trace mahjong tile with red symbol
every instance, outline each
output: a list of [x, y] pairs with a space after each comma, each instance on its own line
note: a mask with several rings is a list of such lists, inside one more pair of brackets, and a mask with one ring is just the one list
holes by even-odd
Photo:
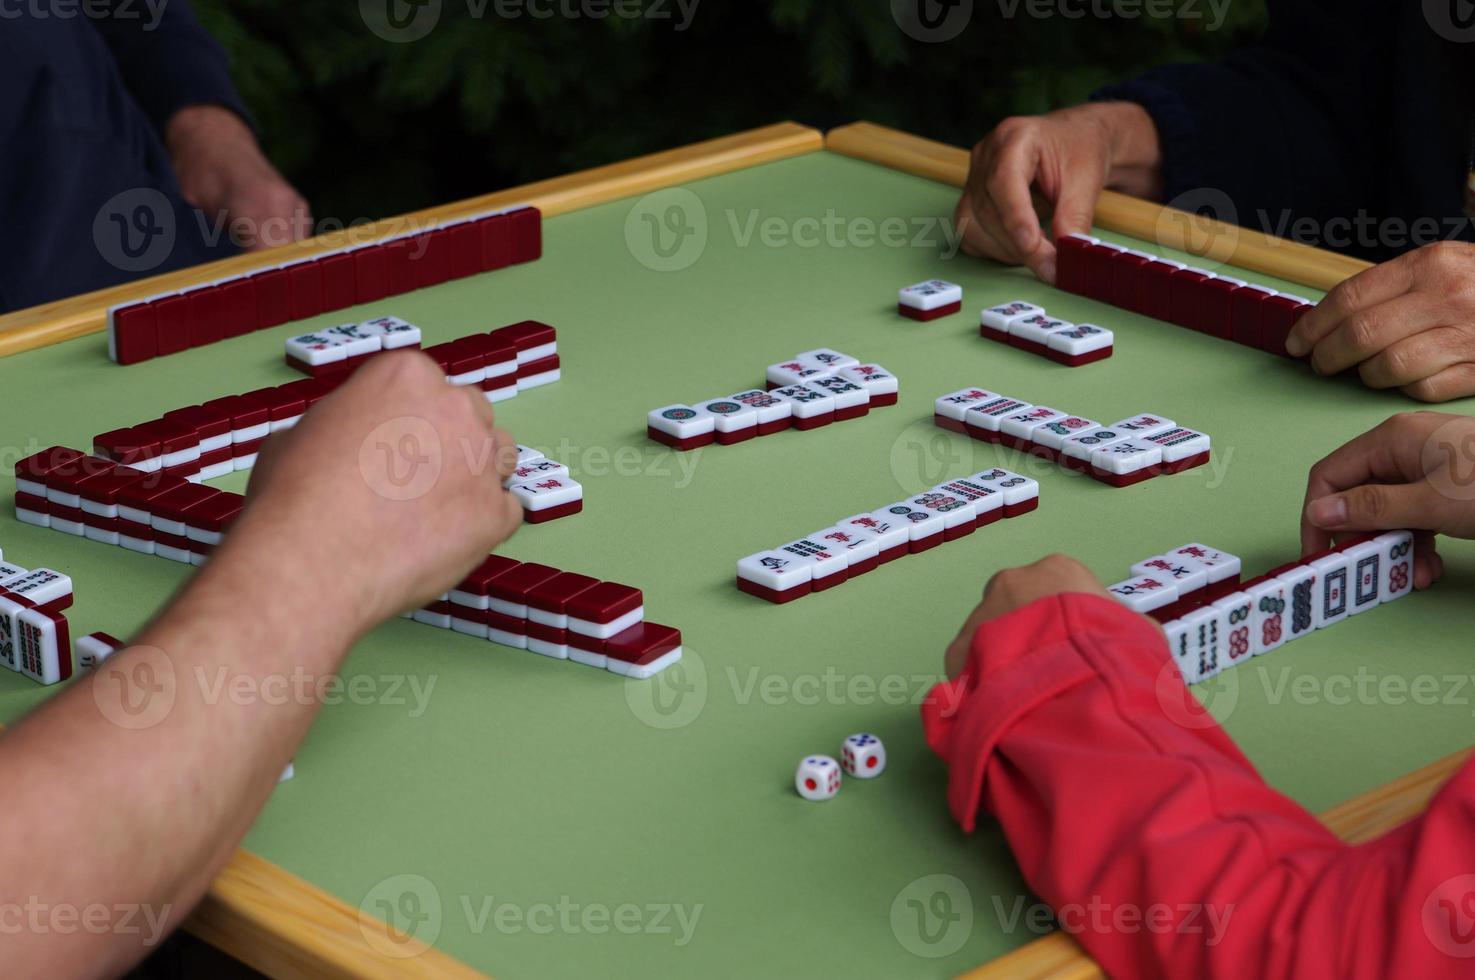
[[1118, 601], [1137, 612], [1147, 614], [1171, 605], [1177, 602], [1179, 595], [1177, 588], [1165, 578], [1149, 575], [1139, 575], [1106, 588], [1108, 593]]
[[810, 538], [844, 554], [848, 562], [848, 577], [853, 578], [875, 569], [880, 563], [880, 553], [879, 540], [876, 536], [857, 530], [837, 526], [814, 533]]
[[1050, 337], [1057, 332], [1071, 328], [1074, 324], [1042, 314], [1038, 314], [1018, 319], [1010, 324], [1006, 343], [1036, 352], [1040, 352], [1047, 348]]
[[504, 481], [504, 487], [516, 483], [526, 483], [549, 479], [564, 479], [570, 476], [570, 469], [563, 464], [545, 458], [525, 465], [518, 465]]
[[422, 342], [422, 330], [418, 327], [396, 316], [385, 316], [360, 323], [360, 328], [367, 333], [378, 335], [382, 348], [387, 351], [409, 347], [419, 347]]
[[346, 342], [323, 331], [291, 337], [285, 343], [285, 355], [290, 363], [296, 362], [309, 368], [316, 368], [346, 361], [348, 354]]
[[777, 548], [780, 553], [813, 559], [812, 571], [812, 591], [819, 592], [843, 583], [848, 579], [849, 557], [843, 552], [832, 549], [817, 541], [806, 537]]
[[975, 511], [975, 528], [982, 527], [1004, 517], [1006, 501], [1001, 490], [970, 478], [948, 481], [933, 488], [933, 492], [953, 495], [971, 501]]
[[999, 394], [975, 387], [962, 389], [937, 398], [934, 407], [934, 421], [941, 427], [961, 433], [967, 432], [964, 422], [966, 411], [973, 406], [1002, 398]]
[[1207, 571], [1207, 580], [1210, 591], [1222, 591], [1225, 587], [1236, 585], [1240, 577], [1243, 562], [1238, 557], [1198, 543], [1190, 543], [1166, 553], [1164, 557], [1174, 560], [1198, 565]]
[[995, 467], [973, 475], [968, 478], [972, 482], [997, 489], [1003, 496], [1003, 516], [1009, 519], [1037, 509], [1040, 496], [1040, 486], [1038, 481], [1009, 470]]
[[1225, 631], [1223, 645], [1225, 656], [1225, 666], [1233, 666], [1254, 657], [1251, 639], [1252, 600], [1247, 592], [1235, 591], [1217, 600], [1213, 605], [1224, 617]]
[[1003, 420], [1011, 415], [1022, 413], [1035, 406], [1006, 396], [995, 399], [968, 407], [964, 416], [964, 424], [969, 435], [995, 443], [1002, 440], [1001, 425]]
[[790, 428], [792, 424], [792, 401], [765, 390], [752, 389], [730, 396], [732, 400], [756, 410], [758, 414], [756, 430], [759, 436], [769, 435]]
[[1196, 562], [1178, 559], [1164, 555], [1154, 557], [1132, 565], [1130, 570], [1134, 575], [1151, 576], [1165, 578], [1173, 583], [1179, 592], [1180, 598], [1189, 598], [1206, 589], [1209, 583], [1208, 570]]
[[910, 536], [910, 525], [895, 516], [878, 511], [874, 513], [856, 515], [839, 522], [838, 527], [872, 535], [876, 538], [879, 548], [879, 558], [882, 564], [904, 556], [908, 551]]
[[972, 500], [966, 497], [953, 494], [934, 491], [929, 491], [906, 500], [907, 504], [912, 507], [933, 512], [943, 517], [944, 525], [944, 541], [951, 541], [972, 533], [977, 528], [977, 510]]
[[774, 603], [781, 604], [807, 595], [812, 591], [813, 571], [817, 561], [813, 556], [781, 551], [764, 551], [742, 558], [737, 564], [737, 585], [740, 590]]
[[855, 366], [860, 363], [858, 359], [850, 355], [827, 348], [821, 348], [801, 353], [795, 356], [794, 360], [814, 367], [826, 373], [837, 373], [843, 369]]
[[792, 406], [793, 427], [800, 430], [808, 430], [829, 424], [835, 420], [835, 397], [828, 392], [807, 384], [794, 384], [774, 389], [775, 394], [789, 400]]
[[1287, 585], [1277, 578], [1250, 584], [1245, 590], [1251, 601], [1251, 650], [1256, 657], [1280, 648], [1287, 641], [1286, 614], [1289, 606]]
[[1129, 438], [1142, 438], [1162, 432], [1175, 427], [1176, 423], [1172, 420], [1165, 417], [1149, 414], [1144, 414], [1121, 420], [1107, 427], [1124, 433]]
[[898, 296], [898, 310], [905, 315], [920, 319], [931, 319], [956, 312], [961, 308], [963, 293], [961, 286], [940, 280], [931, 280], [900, 289]]
[[878, 519], [902, 523], [908, 527], [908, 554], [914, 554], [928, 550], [944, 542], [945, 522], [944, 516], [932, 510], [913, 506], [907, 502], [900, 502], [872, 513]]
[[1143, 440], [1128, 439], [1097, 450], [1090, 455], [1092, 474], [1115, 486], [1125, 486], [1157, 475], [1162, 461], [1162, 449]]
[[895, 404], [898, 398], [899, 382], [897, 378], [882, 367], [873, 363], [858, 365], [841, 369], [839, 373], [840, 377], [862, 386], [868, 392], [871, 407], [881, 407]]
[[1110, 357], [1114, 350], [1114, 333], [1108, 329], [1092, 324], [1074, 324], [1067, 329], [1055, 331], [1048, 338], [1046, 356], [1055, 361], [1070, 366], [1082, 366]]
[[720, 399], [702, 403], [697, 407], [712, 415], [715, 423], [715, 437], [718, 444], [731, 445], [757, 436], [759, 413], [757, 409], [732, 399]]
[[1007, 342], [1007, 337], [1012, 323], [1034, 316], [1043, 316], [1046, 312], [1044, 308], [1021, 300], [1017, 300], [983, 310], [980, 316], [980, 335], [1001, 342]]
[[16, 668], [18, 672], [43, 685], [51, 685], [67, 679], [72, 675], [71, 644], [67, 619], [63, 614], [38, 607], [22, 609], [14, 618], [16, 632], [15, 639], [17, 659]]
[[1002, 417], [999, 421], [999, 434], [1003, 443], [1017, 449], [1028, 450], [1032, 444], [1034, 430], [1045, 424], [1069, 417], [1067, 413], [1044, 406], [1031, 406], [1027, 408]]
[[1109, 427], [1103, 427], [1063, 440], [1057, 460], [1068, 468], [1082, 472], [1090, 472], [1090, 456], [1097, 450], [1129, 438], [1128, 434]]
[[1180, 426], [1146, 437], [1146, 441], [1163, 449], [1162, 471], [1169, 474], [1181, 472], [1206, 463], [1210, 459], [1211, 441], [1209, 435]]
[[1381, 567], [1380, 604], [1393, 601], [1409, 594], [1413, 588], [1413, 565], [1415, 544], [1412, 533], [1404, 529], [1379, 535], [1374, 541], [1381, 549]]
[[677, 403], [648, 412], [647, 423], [647, 435], [653, 440], [681, 450], [700, 448], [715, 441], [716, 422], [714, 416], [705, 410]]
[[835, 421], [842, 421], [862, 417], [868, 413], [870, 398], [868, 391], [861, 385], [837, 375], [814, 379], [807, 385], [828, 393], [835, 399], [834, 414]]
[[584, 495], [582, 486], [572, 479], [565, 477], [542, 479], [532, 482], [510, 485], [508, 490], [524, 508], [527, 523], [538, 523], [574, 513], [581, 509]]
[[832, 375], [834, 371], [826, 368], [802, 362], [797, 358], [771, 365], [766, 369], [765, 376], [769, 388], [777, 388], [804, 383], [810, 379]]
[[1095, 421], [1075, 416], [1067, 416], [1063, 418], [1050, 420], [1032, 430], [1031, 439], [1035, 446], [1045, 451], [1051, 457], [1060, 452], [1064, 443], [1067, 439], [1101, 429], [1101, 425]]

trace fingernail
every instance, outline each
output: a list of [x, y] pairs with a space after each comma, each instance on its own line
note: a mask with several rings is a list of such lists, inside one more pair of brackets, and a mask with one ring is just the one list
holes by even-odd
[[1336, 496], [1319, 499], [1311, 502], [1307, 509], [1307, 518], [1316, 526], [1325, 528], [1338, 527], [1346, 523], [1348, 516], [1348, 507], [1344, 498]]

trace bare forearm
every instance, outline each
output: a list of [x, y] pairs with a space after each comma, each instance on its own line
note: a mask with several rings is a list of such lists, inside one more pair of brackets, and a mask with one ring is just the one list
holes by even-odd
[[[128, 934], [115, 910], [116, 927], [98, 932], [27, 929], [6, 939], [7, 957], [20, 975], [115, 974], [140, 957], [197, 902], [245, 833], [317, 712], [314, 682], [334, 671], [354, 636], [343, 624], [312, 615], [284, 584], [282, 567], [242, 541], [239, 548], [226, 547], [130, 647], [0, 737], [0, 780], [7, 788], [9, 833], [0, 836], [0, 902], [49, 908], [131, 907], [130, 920], [142, 933]], [[21, 890], [8, 895], [5, 881]]]

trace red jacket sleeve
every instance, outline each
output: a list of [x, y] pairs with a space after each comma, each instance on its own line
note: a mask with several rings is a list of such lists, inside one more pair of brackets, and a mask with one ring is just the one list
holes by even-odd
[[1186, 691], [1156, 625], [1104, 598], [1069, 594], [1041, 600], [978, 629], [964, 674], [934, 689], [922, 708], [928, 742], [950, 766], [949, 805], [965, 830], [972, 830], [981, 808], [998, 818], [1030, 887], [1056, 910], [1058, 919], [1111, 976], [1359, 978], [1475, 976], [1475, 771], [1467, 764], [1436, 797], [1423, 817], [1368, 844], [1344, 845], [1301, 807], [1267, 786], [1227, 736]]

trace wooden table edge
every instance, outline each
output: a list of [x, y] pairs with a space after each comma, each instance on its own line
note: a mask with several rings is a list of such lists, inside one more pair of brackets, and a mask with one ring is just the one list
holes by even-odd
[[367, 243], [412, 229], [423, 228], [488, 209], [527, 204], [538, 206], [548, 217], [604, 203], [823, 149], [823, 135], [817, 130], [789, 122], [784, 122], [381, 220], [264, 251], [248, 253], [0, 315], [0, 357], [43, 347], [105, 330], [107, 310], [112, 306], [318, 255], [349, 244]]
[[[1370, 263], [1115, 192], [1104, 191], [1093, 216], [1097, 226], [1157, 244], [1325, 291], [1368, 267]], [[971, 156], [967, 150], [867, 122], [858, 122], [829, 131], [825, 146], [829, 150], [960, 187], [965, 183]]]

